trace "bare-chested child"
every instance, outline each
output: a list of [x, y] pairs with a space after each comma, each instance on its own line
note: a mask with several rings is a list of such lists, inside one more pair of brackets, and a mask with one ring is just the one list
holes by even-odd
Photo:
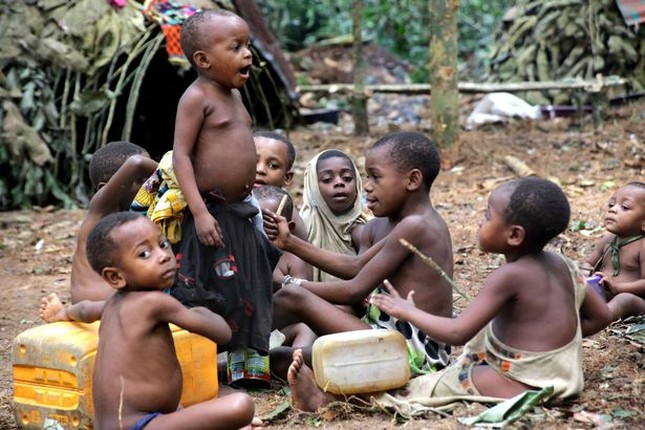
[[[109, 214], [127, 209], [133, 197], [141, 185], [156, 167], [157, 163], [150, 158], [146, 150], [132, 142], [116, 141], [99, 148], [92, 156], [89, 167], [89, 174], [92, 185], [96, 190], [91, 200], [86, 214], [77, 233], [76, 246], [72, 259], [70, 282], [71, 303], [77, 303], [83, 301], [102, 301], [111, 295], [114, 291], [107, 282], [91, 268], [86, 255], [86, 240], [89, 233], [99, 220]], [[64, 312], [59, 315], [51, 309], [62, 309], [61, 302], [57, 294], [53, 293], [43, 299], [40, 315], [47, 323], [66, 319]], [[47, 305], [50, 301], [54, 305], [47, 311]]]
[[616, 190], [610, 198], [604, 220], [606, 229], [608, 233], [601, 238], [585, 262], [589, 270], [593, 273], [601, 276], [601, 284], [604, 288], [609, 308], [611, 309], [614, 321], [633, 315], [640, 315], [645, 313], [645, 183], [635, 181], [626, 184]]
[[[584, 280], [573, 263], [562, 256], [542, 249], [548, 242], [567, 228], [570, 211], [567, 198], [559, 187], [548, 180], [537, 178], [523, 178], [502, 184], [491, 193], [485, 214], [479, 226], [478, 239], [480, 249], [486, 252], [503, 254], [507, 262], [487, 276], [475, 300], [456, 318], [429, 313], [419, 306], [417, 287], [401, 289], [400, 281], [396, 288], [386, 280], [384, 293], [371, 297], [371, 303], [386, 313], [411, 324], [438, 340], [454, 345], [467, 343], [461, 357], [443, 371], [413, 378], [400, 393], [378, 395], [374, 398], [380, 405], [410, 412], [470, 398], [476, 401], [482, 397], [502, 399], [510, 398], [528, 390], [553, 386], [553, 397], [562, 398], [577, 394], [583, 389], [582, 352], [582, 337], [601, 330], [609, 322], [609, 309], [596, 293], [587, 291]], [[311, 369], [305, 365], [301, 351], [296, 351], [288, 376], [294, 407], [312, 411], [334, 398], [316, 386]]]
[[97, 223], [87, 238], [87, 257], [91, 266], [115, 291], [100, 309], [90, 312], [76, 312], [77, 304], [67, 310], [84, 322], [91, 322], [100, 318], [99, 341], [93, 375], [94, 429], [175, 429], [180, 428], [237, 429], [254, 424], [260, 427], [261, 421], [254, 418], [254, 403], [247, 394], [239, 392], [186, 407], [180, 408], [179, 402], [182, 390], [182, 376], [169, 326], [171, 323], [223, 345], [231, 338], [231, 330], [222, 317], [203, 307], [186, 308], [178, 301], [162, 291], [173, 285], [176, 269], [175, 258], [170, 244], [157, 225], [147, 218], [131, 212], [118, 212], [106, 216]]
[[249, 27], [238, 15], [222, 9], [198, 11], [184, 22], [180, 38], [181, 47], [198, 76], [180, 98], [177, 111], [173, 149], [173, 169], [189, 209], [181, 225], [181, 239], [176, 246], [178, 269], [177, 280], [170, 293], [187, 306], [205, 306], [224, 317], [233, 332], [228, 348], [252, 348], [263, 354], [268, 353], [272, 314], [272, 272], [280, 253], [253, 222], [260, 212], [251, 195], [256, 173], [256, 152], [251, 130], [251, 118], [243, 103], [239, 90], [249, 78], [252, 67]]
[[[399, 329], [405, 333], [409, 343], [411, 369], [415, 374], [444, 368], [450, 360], [450, 346], [435, 341], [411, 325], [401, 322], [370, 307], [363, 319], [339, 309], [336, 305], [360, 305], [385, 278], [395, 279], [403, 296], [416, 289], [416, 304], [426, 312], [446, 317], [452, 316], [452, 291], [449, 282], [399, 242], [403, 238], [432, 258], [450, 277], [453, 272], [452, 247], [450, 233], [444, 220], [434, 208], [430, 198], [431, 187], [440, 170], [440, 156], [434, 144], [420, 132], [396, 132], [385, 135], [368, 150], [365, 163], [367, 178], [364, 187], [368, 207], [376, 217], [365, 225], [360, 237], [366, 250], [363, 255], [370, 255], [369, 261], [362, 261], [360, 256], [343, 256], [335, 258], [288, 234], [283, 221], [276, 217], [279, 235], [267, 225], [269, 235], [279, 247], [307, 259], [329, 273], [336, 272], [341, 279], [354, 272], [352, 279], [324, 282], [310, 282], [288, 278], [282, 289], [275, 294], [275, 327], [279, 328], [297, 321], [306, 322], [318, 335], [370, 328]], [[320, 263], [331, 263], [324, 268]], [[285, 360], [292, 361], [288, 354]]]

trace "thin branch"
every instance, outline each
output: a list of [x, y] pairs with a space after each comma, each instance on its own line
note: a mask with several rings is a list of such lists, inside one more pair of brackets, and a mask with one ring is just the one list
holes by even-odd
[[430, 257], [424, 254], [417, 248], [404, 239], [400, 239], [400, 243], [419, 257], [426, 264], [431, 267], [439, 273], [441, 277], [445, 279], [452, 287], [458, 294], [468, 301], [472, 299], [461, 290], [457, 285], [437, 263]]

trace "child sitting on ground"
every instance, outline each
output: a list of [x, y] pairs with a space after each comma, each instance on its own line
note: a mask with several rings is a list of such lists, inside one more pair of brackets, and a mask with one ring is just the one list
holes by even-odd
[[614, 321], [633, 315], [640, 315], [645, 313], [645, 183], [635, 181], [626, 184], [614, 192], [610, 199], [605, 217], [605, 227], [608, 233], [601, 238], [585, 262], [587, 268], [593, 273], [601, 276], [600, 282], [605, 291], [605, 298], [609, 298], [608, 305], [612, 313]]
[[[371, 254], [369, 260], [357, 266], [347, 265], [346, 273], [352, 273], [351, 267], [361, 267], [351, 279], [323, 282], [310, 282], [287, 277], [281, 290], [275, 293], [274, 327], [279, 328], [298, 321], [305, 322], [317, 335], [370, 328], [385, 328], [404, 332], [409, 344], [411, 370], [416, 374], [444, 368], [450, 360], [450, 346], [434, 341], [420, 329], [370, 308], [363, 319], [338, 308], [337, 305], [360, 306], [364, 299], [387, 278], [396, 279], [404, 296], [411, 290], [417, 290], [416, 304], [427, 313], [448, 317], [452, 316], [452, 291], [450, 283], [407, 248], [401, 245], [400, 239], [405, 239], [426, 255], [430, 256], [450, 277], [453, 272], [452, 245], [449, 231], [444, 220], [434, 208], [430, 199], [431, 187], [440, 170], [439, 153], [433, 143], [421, 133], [409, 132], [396, 132], [385, 135], [368, 150], [365, 165], [367, 180], [364, 185], [368, 207], [376, 217], [365, 224], [360, 241], [374, 246], [363, 255]], [[289, 235], [283, 219], [274, 216], [275, 227], [265, 223], [268, 234], [281, 249], [295, 253], [304, 259], [311, 257], [311, 263], [317, 263], [315, 256], [325, 257], [332, 253], [315, 252], [315, 247]], [[291, 362], [292, 351], [285, 351], [285, 361]], [[339, 255], [354, 260], [358, 257]]]
[[[363, 208], [361, 196], [362, 184], [360, 173], [352, 159], [347, 154], [335, 149], [331, 149], [320, 152], [310, 160], [305, 170], [303, 203], [300, 214], [307, 228], [308, 240], [312, 245], [336, 253], [355, 255], [359, 251], [360, 235], [362, 228], [369, 219]], [[315, 267], [313, 281], [323, 281], [336, 280], [339, 278], [329, 274]]]
[[[481, 251], [504, 254], [507, 262], [489, 275], [474, 301], [456, 318], [428, 313], [418, 306], [416, 288], [396, 288], [385, 280], [386, 292], [371, 297], [371, 302], [383, 312], [410, 323], [434, 338], [452, 345], [461, 345], [468, 341], [459, 359], [449, 367], [439, 372], [414, 378], [400, 391], [376, 396], [375, 400], [381, 406], [392, 407], [405, 416], [433, 407], [461, 400], [492, 401], [510, 398], [528, 390], [553, 386], [553, 397], [562, 398], [577, 394], [583, 389], [582, 352], [582, 337], [597, 332], [609, 322], [609, 312], [605, 303], [595, 293], [587, 292], [584, 280], [572, 262], [562, 256], [543, 249], [546, 243], [568, 227], [570, 210], [567, 198], [559, 187], [548, 180], [537, 178], [522, 178], [502, 184], [491, 193], [485, 215], [479, 226], [478, 239]], [[302, 351], [296, 351], [288, 375], [294, 407], [311, 412], [334, 398], [316, 386], [311, 369], [305, 365]]]
[[[157, 164], [154, 160], [150, 159], [146, 150], [133, 143], [122, 141], [111, 142], [100, 148], [92, 155], [89, 167], [89, 174], [92, 185], [96, 190], [91, 200], [86, 214], [80, 226], [77, 234], [76, 247], [73, 253], [70, 280], [71, 303], [77, 303], [84, 300], [97, 301], [103, 301], [113, 293], [113, 289], [91, 268], [86, 255], [86, 242], [87, 236], [97, 222], [107, 215], [118, 211], [127, 210], [130, 202], [140, 186], [154, 170]], [[57, 293], [52, 293], [42, 301], [61, 303]], [[47, 313], [44, 319], [48, 322], [57, 321], [59, 317], [52, 313]]]
[[78, 312], [75, 305], [69, 309], [84, 322], [91, 322], [100, 318], [99, 341], [94, 367], [92, 391], [94, 407], [94, 424], [96, 429], [132, 429], [153, 428], [157, 429], [202, 428], [236, 429], [253, 424], [262, 425], [258, 418], [254, 420], [254, 404], [249, 396], [241, 392], [182, 408], [179, 404], [182, 388], [182, 377], [169, 325], [171, 323], [219, 343], [227, 343], [231, 337], [231, 329], [220, 316], [202, 307], [186, 308], [177, 300], [161, 291], [172, 286], [175, 277], [176, 265], [170, 243], [151, 220], [131, 212], [118, 212], [107, 216], [98, 222], [87, 238], [88, 260], [93, 268], [115, 291], [100, 310], [88, 313]]
[[76, 248], [73, 255], [70, 279], [70, 290], [72, 304], [83, 300], [104, 300], [114, 292], [105, 281], [92, 270], [87, 260], [85, 249], [85, 242], [88, 234], [98, 221], [108, 214], [127, 209], [138, 189], [141, 185], [155, 169], [157, 164], [141, 146], [128, 142], [117, 141], [111, 142], [97, 150], [92, 156], [89, 167], [89, 174], [93, 187], [97, 190], [90, 202], [87, 213], [78, 231]]

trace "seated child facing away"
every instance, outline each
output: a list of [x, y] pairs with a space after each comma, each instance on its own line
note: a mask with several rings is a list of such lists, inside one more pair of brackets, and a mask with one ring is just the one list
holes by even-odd
[[[73, 254], [70, 281], [70, 291], [72, 304], [85, 300], [104, 300], [111, 295], [114, 291], [106, 281], [90, 267], [86, 254], [86, 240], [89, 233], [99, 220], [109, 214], [119, 211], [127, 210], [132, 199], [141, 185], [154, 170], [158, 164], [150, 158], [146, 150], [133, 143], [121, 141], [111, 142], [100, 148], [92, 155], [89, 167], [89, 174], [92, 184], [96, 191], [90, 201], [88, 209], [79, 229], [77, 235], [76, 247]], [[47, 300], [58, 300], [58, 296], [52, 295]]]
[[[583, 389], [582, 352], [582, 337], [602, 329], [608, 323], [609, 313], [606, 305], [597, 294], [587, 291], [584, 280], [572, 262], [562, 256], [542, 249], [548, 242], [567, 228], [570, 211], [567, 198], [559, 187], [548, 180], [537, 178], [522, 178], [499, 185], [489, 196], [487, 208], [477, 234], [481, 251], [503, 254], [507, 262], [490, 274], [473, 302], [456, 318], [429, 313], [418, 307], [416, 288], [396, 288], [386, 280], [384, 293], [373, 295], [370, 302], [388, 314], [414, 325], [437, 340], [453, 345], [461, 345], [468, 341], [461, 356], [452, 365], [436, 373], [415, 377], [402, 391], [377, 395], [374, 400], [381, 406], [392, 407], [407, 417], [428, 408], [440, 406], [460, 400], [492, 401], [510, 398], [528, 390], [553, 386], [553, 397], [560, 398], [576, 395]], [[294, 407], [311, 412], [334, 398], [316, 386], [311, 369], [305, 365], [302, 352], [296, 350], [288, 375]]]
[[601, 238], [585, 262], [586, 266], [593, 273], [601, 276], [601, 283], [605, 291], [605, 297], [609, 299], [608, 304], [613, 316], [614, 321], [633, 315], [640, 315], [645, 313], [645, 182], [635, 182], [628, 183], [616, 190], [610, 198], [604, 221], [608, 233]]
[[[331, 149], [320, 152], [312, 158], [305, 169], [303, 203], [300, 214], [307, 228], [308, 240], [312, 245], [335, 253], [355, 255], [359, 249], [361, 229], [369, 219], [363, 207], [361, 196], [362, 184], [360, 173], [352, 159], [343, 152], [335, 149]], [[338, 278], [315, 267], [313, 281], [323, 281], [334, 280]]]
[[[157, 225], [147, 218], [131, 212], [118, 212], [107, 216], [98, 222], [87, 238], [88, 260], [93, 268], [115, 291], [105, 303], [103, 308], [83, 315], [83, 322], [91, 322], [100, 318], [99, 341], [93, 375], [94, 428], [98, 430], [127, 429], [174, 429], [183, 428], [236, 429], [253, 424], [261, 426], [260, 420], [254, 418], [254, 403], [247, 394], [239, 392], [183, 408], [179, 405], [182, 389], [182, 375], [169, 326], [171, 323], [221, 344], [227, 343], [231, 337], [231, 329], [220, 316], [203, 307], [186, 308], [179, 301], [161, 291], [172, 286], [176, 271], [175, 259], [170, 244]], [[73, 313], [78, 304], [69, 308]]]
[[[404, 239], [431, 258], [451, 277], [453, 272], [452, 247], [450, 233], [444, 220], [434, 208], [430, 199], [431, 187], [440, 170], [439, 152], [432, 142], [420, 132], [396, 132], [385, 135], [368, 150], [365, 164], [367, 179], [364, 185], [368, 207], [375, 217], [364, 226], [361, 235], [363, 255], [370, 255], [369, 260], [361, 263], [355, 275], [349, 279], [321, 282], [313, 282], [287, 278], [282, 287], [274, 296], [274, 327], [279, 329], [294, 322], [305, 322], [317, 335], [372, 328], [383, 328], [402, 331], [408, 340], [412, 373], [430, 372], [445, 367], [450, 360], [450, 346], [434, 340], [416, 327], [370, 307], [362, 319], [339, 308], [338, 305], [360, 306], [364, 301], [386, 278], [395, 279], [402, 295], [407, 296], [409, 291], [416, 290], [416, 304], [426, 312], [447, 317], [452, 316], [452, 289], [448, 281], [400, 242]], [[275, 230], [268, 222], [265, 226], [269, 235], [279, 247], [316, 264], [325, 259], [329, 264], [324, 270], [343, 265], [343, 260], [357, 260], [357, 257], [320, 251], [315, 247], [290, 235], [282, 218], [274, 216]], [[292, 350], [285, 357], [287, 367], [292, 359]]]

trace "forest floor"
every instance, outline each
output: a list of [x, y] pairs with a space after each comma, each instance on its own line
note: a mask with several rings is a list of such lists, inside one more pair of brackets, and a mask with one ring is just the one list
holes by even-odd
[[[503, 262], [501, 256], [481, 253], [476, 244], [476, 231], [490, 191], [497, 183], [515, 176], [503, 158], [508, 155], [515, 156], [540, 175], [558, 182], [569, 197], [572, 209], [571, 228], [559, 237], [555, 246], [572, 259], [582, 261], [603, 232], [602, 219], [607, 200], [616, 187], [630, 180], [642, 180], [645, 161], [645, 102], [606, 109], [602, 124], [594, 124], [590, 115], [539, 121], [514, 121], [461, 133], [461, 145], [451, 163], [447, 163], [433, 186], [431, 196], [435, 206], [445, 218], [452, 232], [456, 283], [471, 296], [476, 294], [484, 278]], [[12, 403], [12, 341], [19, 332], [41, 324], [37, 312], [40, 298], [54, 291], [67, 300], [71, 259], [77, 230], [84, 215], [84, 210], [60, 210], [53, 208], [35, 208], [31, 210], [0, 213], [0, 379], [0, 429], [16, 429]], [[577, 398], [537, 407], [515, 424], [516, 428], [568, 429], [613, 428], [645, 428], [643, 411], [644, 379], [643, 344], [626, 333], [627, 323], [618, 323], [583, 341], [583, 358], [585, 389]], [[267, 428], [307, 429], [313, 428], [361, 430], [366, 429], [422, 428], [443, 429], [463, 428], [456, 417], [476, 415], [485, 407], [477, 404], [459, 406], [451, 415], [430, 414], [405, 422], [395, 422], [392, 416], [380, 410], [335, 404], [318, 413], [303, 413], [287, 408], [281, 413], [275, 412], [290, 399], [281, 386], [277, 383], [269, 390], [249, 392], [257, 401], [257, 414], [264, 416]], [[319, 150], [335, 147], [351, 154], [361, 163], [367, 147], [386, 132], [399, 129], [429, 132], [427, 98], [413, 97], [420, 122], [413, 124], [397, 122], [400, 113], [377, 114], [378, 109], [403, 97], [376, 100], [370, 107], [372, 128], [368, 137], [358, 138], [351, 135], [351, 121], [343, 114], [338, 125], [320, 123], [293, 131], [290, 136], [297, 148], [296, 182], [290, 191], [299, 199], [304, 165]], [[456, 301], [456, 311], [463, 308], [464, 302]], [[465, 102], [462, 118], [469, 113]]]

